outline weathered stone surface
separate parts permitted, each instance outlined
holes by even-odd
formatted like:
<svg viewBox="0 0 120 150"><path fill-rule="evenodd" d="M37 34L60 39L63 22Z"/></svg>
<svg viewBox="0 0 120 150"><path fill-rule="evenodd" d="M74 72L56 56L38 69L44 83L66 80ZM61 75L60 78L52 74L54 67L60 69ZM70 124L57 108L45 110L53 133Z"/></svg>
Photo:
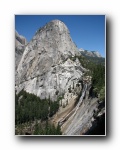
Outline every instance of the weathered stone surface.
<svg viewBox="0 0 120 150"><path fill-rule="evenodd" d="M66 131L65 129L64 134L71 135L79 135L83 134L87 131L89 130L92 125L92 121L94 121L93 119L94 111L98 106L98 99L94 98L96 99L85 99L81 105L78 109L75 115L68 120L64 125L65 126L67 126Z"/></svg>
<svg viewBox="0 0 120 150"><path fill-rule="evenodd" d="M20 36L16 30L15 33L15 46L17 47L19 45L26 45L27 43L27 41L25 37L21 35Z"/></svg>
<svg viewBox="0 0 120 150"><path fill-rule="evenodd" d="M97 57L102 57L98 51L91 51L85 50L81 48L81 49L78 50L82 53L80 54L83 54L84 56Z"/></svg>
<svg viewBox="0 0 120 150"><path fill-rule="evenodd" d="M28 44L26 47L16 72L16 88L17 92L18 92L23 89L30 93L33 93L38 96L42 99L50 97L52 100L56 100L57 97L62 94L69 93L68 87L69 88L73 88L73 83L74 85L74 89L81 79L84 69L77 58L74 62L70 58L76 55L81 55L77 48L71 39L69 31L64 23L59 20L53 20L38 30L33 38Z"/></svg>
<svg viewBox="0 0 120 150"><path fill-rule="evenodd" d="M60 107L57 113L51 118L51 122L52 122L56 125L60 123L62 131L64 135L76 135L85 134L91 127L95 119L94 115L97 111L99 116L104 113L104 109L98 112L98 98L89 98L89 89L91 85L91 76L83 76L83 72L87 71L82 66L78 59L71 59L76 55L80 55L85 52L83 49L79 51L71 39L69 31L64 23L59 20L53 20L38 30L32 40L25 46L26 43L23 37L19 36L16 32L16 65L19 67L16 67L16 84L15 88L18 94L22 89L30 93L33 93L38 96L42 99L49 98L54 101L60 96L63 98L59 101ZM97 57L102 57L96 52L87 52L88 56Z"/></svg>
<svg viewBox="0 0 120 150"><path fill-rule="evenodd" d="M26 41L25 37L22 36L17 33L17 31L15 31L15 68L16 70L20 61L25 48L26 43L27 45L27 39Z"/></svg>

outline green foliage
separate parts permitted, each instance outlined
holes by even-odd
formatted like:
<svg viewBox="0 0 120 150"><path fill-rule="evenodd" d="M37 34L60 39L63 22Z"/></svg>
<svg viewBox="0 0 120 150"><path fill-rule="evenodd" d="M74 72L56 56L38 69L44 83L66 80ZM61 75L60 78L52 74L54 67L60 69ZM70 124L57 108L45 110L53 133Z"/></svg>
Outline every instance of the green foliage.
<svg viewBox="0 0 120 150"><path fill-rule="evenodd" d="M57 100L58 102L64 98L64 94L63 94L59 96L58 95Z"/></svg>
<svg viewBox="0 0 120 150"><path fill-rule="evenodd" d="M84 72L84 76L91 76L92 78L92 88L89 94L89 95L94 97L98 97L99 94L100 96L100 100L104 100L105 98L105 60L104 58L92 57L86 56L80 55L82 56L78 56L70 57L71 60L74 61L76 60L76 57L78 59L83 67L87 69L87 70L88 71ZM67 89L69 90L69 93L71 93L71 88ZM79 84L76 84L76 86L79 86Z"/></svg>
<svg viewBox="0 0 120 150"><path fill-rule="evenodd" d="M100 95L100 99L104 99L105 97L105 59L103 58L94 57L84 56L80 55L82 56L76 56L69 58L74 61L75 61L77 57L83 67L89 70L85 72L84 75L85 76L90 75L88 76L92 76L92 83L93 89L92 91L94 96L98 96L99 93ZM71 88L67 89L70 91L68 92L71 92ZM76 86L78 86L77 84Z"/></svg>
<svg viewBox="0 0 120 150"><path fill-rule="evenodd" d="M86 59L96 64L100 64L105 65L105 58L99 57L92 57L88 56L84 55L86 56L83 55Z"/></svg>
<svg viewBox="0 0 120 150"><path fill-rule="evenodd" d="M92 79L92 83L94 88L98 88L97 89L99 92L102 88L103 87L105 86L105 67L104 66L100 64L101 65L96 65L93 69Z"/></svg>
<svg viewBox="0 0 120 150"><path fill-rule="evenodd" d="M51 100L50 107L50 111L49 116L51 117L56 113L59 108L59 102L57 101L52 102Z"/></svg>
<svg viewBox="0 0 120 150"><path fill-rule="evenodd" d="M100 91L100 100L103 101L105 100L105 87L103 87Z"/></svg>
<svg viewBox="0 0 120 150"><path fill-rule="evenodd" d="M59 124L56 128L53 124L49 124L47 120L46 123L44 126L40 123L38 123L40 124L36 123L34 133L34 135L61 135L62 134Z"/></svg>
<svg viewBox="0 0 120 150"><path fill-rule="evenodd" d="M54 101L54 102L49 99L51 98L42 100L40 98L33 94L27 93L27 92L23 90L17 95L15 95L15 123L16 125L21 124L27 122L33 121L37 119L41 119L42 121L47 120L49 116L52 116L58 111L59 107L59 103L58 101Z"/></svg>
<svg viewBox="0 0 120 150"><path fill-rule="evenodd" d="M62 98L60 101L60 106L62 106Z"/></svg>
<svg viewBox="0 0 120 150"><path fill-rule="evenodd" d="M81 55L82 56L77 56L75 55L74 57L70 57L71 60L74 61L75 61L77 57L83 67L89 70L89 71L86 72L86 75L92 75L93 69L96 65L100 65L104 66L105 62L105 59L104 58L94 57L85 56Z"/></svg>
<svg viewBox="0 0 120 150"><path fill-rule="evenodd" d="M82 56L78 56L70 57L71 60L74 61L77 59L79 60L81 64L84 68L88 69L90 70L86 72L86 75L91 75L92 74L92 70L93 68L96 64L92 61L81 55Z"/></svg>

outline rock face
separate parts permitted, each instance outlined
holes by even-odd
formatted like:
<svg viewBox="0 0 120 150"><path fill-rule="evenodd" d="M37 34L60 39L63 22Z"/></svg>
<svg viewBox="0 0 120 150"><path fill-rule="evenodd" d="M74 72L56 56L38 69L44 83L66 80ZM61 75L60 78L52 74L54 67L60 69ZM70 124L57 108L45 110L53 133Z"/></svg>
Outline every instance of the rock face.
<svg viewBox="0 0 120 150"><path fill-rule="evenodd" d="M77 85L81 83L80 82L82 75L85 70L81 65L78 59L74 60L73 62L71 58L75 56L76 55L81 55L79 51L71 39L69 30L63 22L59 20L53 20L38 30L33 38L28 44L25 48L24 52L17 68L16 73L16 90L18 94L22 89L30 93L33 93L38 96L42 99L51 97L50 98L53 100L57 100L55 99L62 94L66 94L66 99L67 101L67 96L69 97L71 93L70 90L74 88L77 88ZM18 40L19 42L21 41L20 46L26 41L22 40Z"/></svg>
<svg viewBox="0 0 120 150"><path fill-rule="evenodd" d="M27 45L27 39L26 41L25 37L22 36L17 33L17 31L15 31L15 68L16 70L20 61L25 48L26 43Z"/></svg>
<svg viewBox="0 0 120 150"><path fill-rule="evenodd" d="M102 57L99 52L95 51L91 51L85 50L81 48L80 50L79 48L80 53L85 56L94 57Z"/></svg>
<svg viewBox="0 0 120 150"><path fill-rule="evenodd" d="M86 75L86 80L84 77L83 82L83 87L81 93L81 97L80 95L79 100L76 106L69 111L66 116L66 114L60 118L60 116L58 121L58 122L61 127L61 128L63 135L85 135L93 134L104 135L105 133L105 119L104 114L105 116L105 111L104 102L100 102L98 97L91 97L89 93L89 92L91 88L91 78L88 78ZM99 129L101 130L101 132L96 130ZM59 114L56 115L59 116L57 115L61 116ZM87 79L87 83L86 81ZM69 103L68 105L70 105Z"/></svg>
<svg viewBox="0 0 120 150"><path fill-rule="evenodd" d="M66 121L62 128L65 128L65 131L63 133L66 135L81 135L86 133L86 131L87 131L91 128L92 124L92 123L94 120L94 111L97 111L98 104L98 100L99 99L95 98L91 100L86 98L80 106L75 115L71 117L70 118L68 121Z"/></svg>
<svg viewBox="0 0 120 150"><path fill-rule="evenodd" d="M92 126L96 124L96 120L101 117L98 116L104 115L105 111L104 106L103 108L101 104L101 109L99 110L100 105L98 97L91 97L89 93L91 86L91 76L84 75L84 72L88 70L84 69L76 56L84 55L90 57L101 57L100 53L93 51L87 51L83 49L78 50L78 49L72 40L70 36L70 32L66 26L62 21L58 20L53 20L38 30L31 41L27 45L26 39L18 34L16 31L15 36L16 37L15 44L16 67L15 86L16 92L19 93L23 89L28 92L34 94L38 96L42 99L49 98L54 101L59 99L59 109L55 115L51 117L50 121L56 125L60 125L63 135L80 135L88 133L92 128Z"/></svg>

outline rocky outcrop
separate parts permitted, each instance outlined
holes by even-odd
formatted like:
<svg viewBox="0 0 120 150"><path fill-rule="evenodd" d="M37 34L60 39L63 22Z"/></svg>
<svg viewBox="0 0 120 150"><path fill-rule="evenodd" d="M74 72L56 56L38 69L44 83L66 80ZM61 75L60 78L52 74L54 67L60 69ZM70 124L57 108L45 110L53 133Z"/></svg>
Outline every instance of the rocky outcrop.
<svg viewBox="0 0 120 150"><path fill-rule="evenodd" d="M79 107L76 113L77 114L73 114L75 115L71 117L64 123L66 124L63 124L62 129L64 134L67 135L80 135L84 134L92 127L92 123L94 120L94 112L97 111L98 103L98 99L96 98L92 99L93 100L89 99L84 99L80 106Z"/></svg>
<svg viewBox="0 0 120 150"><path fill-rule="evenodd" d="M15 68L16 70L20 61L26 45L27 44L27 40L24 38L26 37L24 37L20 35L19 35L17 31L15 31Z"/></svg>
<svg viewBox="0 0 120 150"><path fill-rule="evenodd" d="M88 71L84 68L83 68L78 58L82 57L75 57L81 55L81 54L92 57L102 57L98 52L88 52L83 49L79 50L71 39L69 30L63 22L59 20L53 20L37 31L34 36L32 40L26 45L26 41L24 37L20 36L16 31L16 62L16 68L15 87L17 94L23 89L29 93L33 93L42 99L49 98L54 101L59 99L59 108L57 112L51 117L49 117L49 122L53 123L57 126L59 124L64 135L76 135L89 134L89 131L93 131L93 128L96 124L96 120L102 116L105 112L104 105L99 104L99 97L92 97L90 93L91 85L91 76L85 76L84 72Z"/></svg>
<svg viewBox="0 0 120 150"><path fill-rule="evenodd" d="M64 104L66 101L71 93L71 89L75 88L79 85L80 87L80 80L82 79L83 71L86 71L85 70L81 65L78 59L74 60L70 59L76 55L81 55L77 48L71 39L69 30L63 22L59 20L53 20L38 30L33 38L28 44L25 49L20 62L16 71L16 89L17 93L23 89L29 93L33 93L38 96L42 99L50 97L52 100L56 100L58 96L62 95L66 95L65 96Z"/></svg>
<svg viewBox="0 0 120 150"><path fill-rule="evenodd" d="M91 86L90 82L88 83L84 83L83 90L82 88L82 93L76 106L66 115L61 118L63 119L59 119L59 122L58 122L61 127L62 133L65 135L82 135L87 134L85 135L93 134L104 135L105 133L105 117L103 118L104 114L105 116L105 111L104 102L99 102L99 98L98 97L94 97L94 98L89 96L89 91ZM100 131L97 131L97 128L101 129L101 134Z"/></svg>
<svg viewBox="0 0 120 150"><path fill-rule="evenodd" d="M101 58L102 57L98 51L91 51L85 50L81 48L80 50L79 48L80 53L84 56L94 57L98 57Z"/></svg>

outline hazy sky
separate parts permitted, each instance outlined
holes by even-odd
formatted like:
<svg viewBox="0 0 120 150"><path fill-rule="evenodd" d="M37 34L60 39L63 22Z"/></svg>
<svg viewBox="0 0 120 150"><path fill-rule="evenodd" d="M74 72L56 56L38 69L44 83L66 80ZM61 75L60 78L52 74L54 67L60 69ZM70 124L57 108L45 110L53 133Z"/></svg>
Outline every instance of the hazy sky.
<svg viewBox="0 0 120 150"><path fill-rule="evenodd" d="M44 25L52 20L57 19L58 19L64 22L68 28L69 29L72 40L75 42L78 48L82 48L86 50L95 51L99 51L100 54L104 57L105 57L105 16L103 15L16 15L15 18L15 28L19 34L25 36L28 42L29 41L30 41L34 35L36 31L37 30Z"/></svg>

